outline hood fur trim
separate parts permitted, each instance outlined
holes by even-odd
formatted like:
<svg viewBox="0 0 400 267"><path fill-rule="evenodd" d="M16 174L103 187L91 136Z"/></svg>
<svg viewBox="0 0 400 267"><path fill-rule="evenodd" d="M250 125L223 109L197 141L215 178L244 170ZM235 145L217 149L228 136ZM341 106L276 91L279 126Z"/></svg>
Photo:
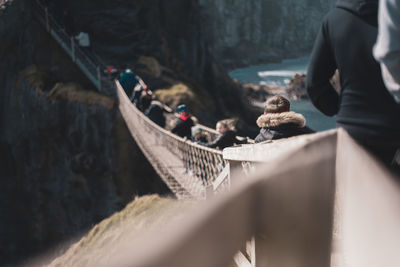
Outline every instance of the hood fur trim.
<svg viewBox="0 0 400 267"><path fill-rule="evenodd" d="M304 116L298 113L292 112L284 112L282 113L272 113L264 114L259 117L256 122L259 127L262 128L266 128L282 126L288 124L296 125L300 128L304 127L306 123Z"/></svg>

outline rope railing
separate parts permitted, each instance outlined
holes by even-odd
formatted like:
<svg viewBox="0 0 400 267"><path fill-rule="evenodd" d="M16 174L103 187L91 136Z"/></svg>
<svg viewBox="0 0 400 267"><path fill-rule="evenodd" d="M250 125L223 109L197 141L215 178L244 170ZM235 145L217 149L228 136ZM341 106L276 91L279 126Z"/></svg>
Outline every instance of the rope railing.
<svg viewBox="0 0 400 267"><path fill-rule="evenodd" d="M46 28L46 29L51 35L61 46L67 53L82 71L88 78L96 87L100 92L106 93L110 93L105 90L107 87L102 83L104 83L101 72L105 68L104 63L102 63L94 53L87 51L83 51L76 43L73 37L68 34L65 30L63 26L59 24L53 16L48 12L48 7L39 0L35 0L34 5L35 13L39 19L39 20ZM107 84L108 86L111 84Z"/></svg>
<svg viewBox="0 0 400 267"><path fill-rule="evenodd" d="M178 198L205 198L205 188L212 185L224 168L226 164L221 151L202 146L179 137L160 127L149 119L132 104L119 84L117 82L118 92L117 92L120 103L120 109L128 126L132 135L146 157L153 166L156 171ZM99 90L105 93L104 89L114 86L114 84L106 86L102 85L101 69L105 68L104 63L94 54L89 56L87 51L82 50L75 42L74 38L67 33L62 25L59 24L54 17L49 14L48 8L41 0L36 0L34 5L35 13L46 29L51 35L61 46L89 79ZM214 139L220 134L213 129L200 124L196 125L206 132L207 132L211 139Z"/></svg>
<svg viewBox="0 0 400 267"><path fill-rule="evenodd" d="M208 127L204 125L198 124L199 125L195 125L198 126L201 130L202 128L202 131L207 133L211 140L213 140L217 138L220 134L219 132L212 128Z"/></svg>
<svg viewBox="0 0 400 267"><path fill-rule="evenodd" d="M188 198L201 199L205 198L205 188L213 183L224 168L226 164L221 151L202 146L175 135L154 123L132 104L119 83L120 82L116 82L117 92L119 103L119 108L126 122L131 134L152 166L176 196L180 199L184 199Z"/></svg>

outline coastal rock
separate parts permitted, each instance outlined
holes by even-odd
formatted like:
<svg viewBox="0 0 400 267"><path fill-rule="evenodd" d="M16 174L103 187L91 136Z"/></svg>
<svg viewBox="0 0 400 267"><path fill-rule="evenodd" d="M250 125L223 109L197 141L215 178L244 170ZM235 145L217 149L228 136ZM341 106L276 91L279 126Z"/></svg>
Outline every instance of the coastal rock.
<svg viewBox="0 0 400 267"><path fill-rule="evenodd" d="M106 1L62 1L56 0L57 5L63 10L68 10L72 18L70 22L75 33L82 31L88 33L91 39L92 48L103 60L107 64L122 67L129 66L142 77L152 90L171 88L175 84L183 83L193 91L196 97L201 98L207 97L206 105L198 106L199 113L195 114L200 121L208 125L213 125L219 120L228 117L238 117L245 122L254 121L255 116L244 101L240 87L234 83L213 55L206 34L208 30L207 25L203 19L202 8L197 0L174 0L130 1L126 0ZM256 131L257 129L251 125L246 125L245 130ZM60 16L57 12L53 12L55 17Z"/></svg>
<svg viewBox="0 0 400 267"><path fill-rule="evenodd" d="M0 213L5 217L0 222L0 265L21 263L24 259L42 252L52 247L51 253L57 253L61 251L58 245L81 233L96 223L122 208L136 196L155 192L162 193L170 192L159 178L131 138L121 117L116 111L114 100L95 92L80 89L78 85L57 83L51 91L41 93L22 76L18 87L11 91L8 99L9 103L2 133L1 150L3 160L0 169L2 176L0 187Z"/></svg>
<svg viewBox="0 0 400 267"><path fill-rule="evenodd" d="M96 223L120 209L135 196L151 193L170 194L169 190L152 168L130 135L113 99L100 94L38 21L33 8L36 1L15 0L0 17L0 152L2 156L0 163L0 215L0 265L16 265L51 248L55 254L60 252L60 244L80 235ZM213 126L216 120L230 116L240 117L244 122L254 123L256 117L246 105L239 85L235 84L210 53L202 34L202 23L197 2L193 0L153 1L65 1L53 0L49 8L51 15L62 20L62 10L68 10L71 21L67 30L75 32L83 31L89 33L93 52L97 53L107 65L130 66L155 90L169 88L181 82L198 96L207 97L208 105L199 108L197 116L201 122L206 121ZM251 127L245 124L242 128L251 131Z"/></svg>
<svg viewBox="0 0 400 267"><path fill-rule="evenodd" d="M306 75L302 74L296 73L291 79L287 87L279 86L260 85L258 84L248 83L242 84L243 91L245 96L252 102L261 103L265 102L270 96L277 95L282 95L286 97L291 100L308 99L306 87ZM334 80L337 82L338 78L335 76Z"/></svg>
<svg viewBox="0 0 400 267"><path fill-rule="evenodd" d="M308 97L306 87L306 76L307 75L303 74L296 73L291 79L288 85L287 90L287 96L288 98L293 100L302 99L307 99Z"/></svg>
<svg viewBox="0 0 400 267"><path fill-rule="evenodd" d="M261 103L266 101L268 97L279 94L285 94L286 92L286 88L284 87L278 86L274 86L262 85L251 83L246 83L242 85L244 91L244 95L252 102L257 102Z"/></svg>
<svg viewBox="0 0 400 267"><path fill-rule="evenodd" d="M292 78L290 81L286 90L286 94L288 98L293 100L304 99L308 99L308 97L306 85L306 76L307 75L303 74L296 73ZM339 73L337 69L335 73L330 80L330 82L337 92L340 93L341 90Z"/></svg>
<svg viewBox="0 0 400 267"><path fill-rule="evenodd" d="M332 85L339 94L341 91L340 79L340 75L338 70L336 70L334 75L333 76L330 80L330 81Z"/></svg>
<svg viewBox="0 0 400 267"><path fill-rule="evenodd" d="M0 200L0 266L13 266L22 264L28 259L51 249L50 253L59 253L61 244L79 236L96 223L122 208L136 196L151 193L170 194L169 190L157 175L131 137L113 99L107 96L97 93L91 84L60 47L34 18L31 7L32 1L15 0L0 17L0 156Z"/></svg>
<svg viewBox="0 0 400 267"><path fill-rule="evenodd" d="M0 215L0 265L16 265L50 248L58 249L59 243L80 235L93 225L121 208L135 196L150 193L169 194L168 190L153 170L129 134L115 104L115 100L99 93L37 20L33 8L36 0L15 0L0 16L0 144L2 158L0 165ZM60 21L64 21L63 11L68 11L69 19L66 29L72 33L88 32L91 42L91 48L107 65L130 66L154 89L170 89L181 83L201 101L195 115L203 122L213 126L217 120L229 117L239 117L239 134L246 129L245 135L254 136L258 129L254 122L257 116L244 100L240 85L232 81L218 60L227 60L233 66L240 62L247 64L267 60L279 60L283 55L290 56L309 48L309 40L313 39L321 15L329 5L322 1L302 1L286 0L278 2L255 0L215 1L173 0L130 1L126 0L104 1L48 0L50 14ZM265 87L259 87L263 94L255 93L260 100L269 92Z"/></svg>
<svg viewBox="0 0 400 267"><path fill-rule="evenodd" d="M283 58L290 58L308 54L312 47L323 16L334 6L336 0L286 0L276 1L254 0L201 0L202 14L206 29L204 33L216 58L226 67L231 69L240 66L247 66L251 64L256 64L279 61Z"/></svg>

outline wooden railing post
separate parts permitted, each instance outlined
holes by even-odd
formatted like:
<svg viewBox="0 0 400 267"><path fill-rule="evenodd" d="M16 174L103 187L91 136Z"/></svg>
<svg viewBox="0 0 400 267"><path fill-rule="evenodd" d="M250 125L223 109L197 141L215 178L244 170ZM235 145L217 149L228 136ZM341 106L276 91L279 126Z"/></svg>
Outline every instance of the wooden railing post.
<svg viewBox="0 0 400 267"><path fill-rule="evenodd" d="M248 242L249 249L248 250L250 254L250 258L251 266L253 267L257 267L256 260L256 254L255 249L256 251L255 237L253 236L251 240L251 241ZM261 266L260 264L257 266Z"/></svg>
<svg viewBox="0 0 400 267"><path fill-rule="evenodd" d="M214 188L212 184L207 186L206 187L206 199L209 199L213 197L214 195Z"/></svg>

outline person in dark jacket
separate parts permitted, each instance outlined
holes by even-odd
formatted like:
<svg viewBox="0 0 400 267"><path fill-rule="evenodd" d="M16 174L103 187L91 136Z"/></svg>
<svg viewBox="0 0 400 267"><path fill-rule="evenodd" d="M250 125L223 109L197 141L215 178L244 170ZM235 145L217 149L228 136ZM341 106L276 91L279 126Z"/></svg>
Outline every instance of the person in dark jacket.
<svg viewBox="0 0 400 267"><path fill-rule="evenodd" d="M162 103L158 101L154 100L153 100L150 105L148 109L146 110L145 115L159 126L164 128L166 124L166 119L164 115L164 112L166 112Z"/></svg>
<svg viewBox="0 0 400 267"><path fill-rule="evenodd" d="M137 107L143 112L144 112L150 107L153 97L153 93L146 87L147 88L143 88L143 89L140 96L139 100L136 104Z"/></svg>
<svg viewBox="0 0 400 267"><path fill-rule="evenodd" d="M264 113L256 121L257 125L261 128L259 133L255 139L256 144L257 143L269 140L273 140L311 133L313 132L311 129L305 126L306 121L303 115L290 111L290 104L289 100L282 96L277 95L268 99L265 106Z"/></svg>
<svg viewBox="0 0 400 267"><path fill-rule="evenodd" d="M198 143L207 147L213 148L217 148L222 150L227 147L233 146L235 144L240 144L247 143L247 140L242 141L240 140L236 137L236 133L229 124L229 120L221 120L223 121L219 121L216 125L216 129L221 135L217 137L214 141L210 143L206 143L198 142Z"/></svg>
<svg viewBox="0 0 400 267"><path fill-rule="evenodd" d="M177 119L175 127L170 131L181 137L185 137L189 139L191 139L191 127L195 125L189 113L186 105L183 104L178 106L177 111L179 114L179 118Z"/></svg>
<svg viewBox="0 0 400 267"><path fill-rule="evenodd" d="M195 142L208 143L208 139L209 139L206 133L199 127L195 126L196 127L192 127L192 141Z"/></svg>
<svg viewBox="0 0 400 267"><path fill-rule="evenodd" d="M373 57L372 50L377 37L377 18L378 0L339 0L333 10L323 19L322 26L315 42L307 75L307 89L309 97L315 106L325 114L331 116L336 114L337 126L342 127L362 145L387 164L391 163L397 150L400 146L400 105L396 103L386 88L382 80L380 67ZM330 79L337 68L340 74L341 93L336 92L330 83Z"/></svg>

